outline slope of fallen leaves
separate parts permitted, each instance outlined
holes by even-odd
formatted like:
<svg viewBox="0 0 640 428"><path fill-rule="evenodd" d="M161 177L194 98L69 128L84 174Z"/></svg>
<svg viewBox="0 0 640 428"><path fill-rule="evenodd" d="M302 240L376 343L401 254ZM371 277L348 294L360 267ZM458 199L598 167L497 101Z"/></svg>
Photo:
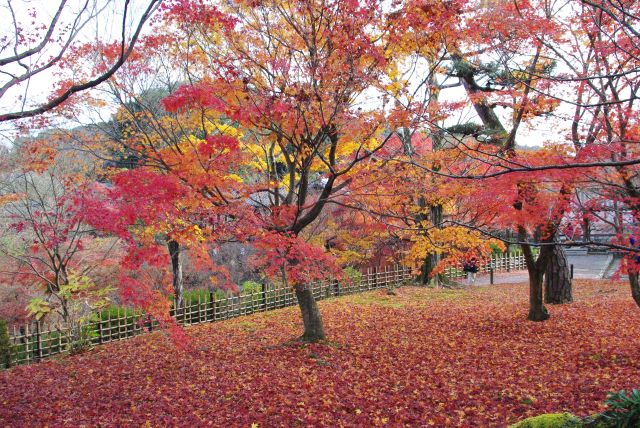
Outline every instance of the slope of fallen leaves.
<svg viewBox="0 0 640 428"><path fill-rule="evenodd" d="M600 410L606 391L640 387L640 310L632 303L626 284L576 280L576 303L551 307L552 317L547 323L526 322L527 286L507 285L454 291L402 288L393 297L378 291L321 302L330 341L322 344L304 345L287 341L300 331L297 307L187 329L197 349L187 352L174 349L165 337L155 333L104 346L78 356L16 368L0 373L0 426L248 426L460 426L479 427L503 426L523 417L546 412L570 411L583 416Z"/></svg>

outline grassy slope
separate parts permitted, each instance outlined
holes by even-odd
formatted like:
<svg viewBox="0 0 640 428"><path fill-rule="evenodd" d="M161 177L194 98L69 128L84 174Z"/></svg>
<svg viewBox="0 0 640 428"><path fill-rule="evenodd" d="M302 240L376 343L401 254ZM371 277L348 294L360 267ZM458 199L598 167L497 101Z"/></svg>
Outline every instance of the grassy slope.
<svg viewBox="0 0 640 428"><path fill-rule="evenodd" d="M374 426L502 426L526 416L547 412L571 411L582 416L599 410L606 391L640 386L640 310L632 302L626 284L576 280L576 303L550 308L553 317L545 323L526 322L527 287L523 285L477 287L472 290L451 291L404 288L391 297L381 291L330 300L320 303L331 342L309 345L286 342L300 332L297 307L187 329L193 339L191 351L176 350L162 334L152 334L100 347L83 355L16 368L0 374L0 426L68 425L124 425L237 426Z"/></svg>

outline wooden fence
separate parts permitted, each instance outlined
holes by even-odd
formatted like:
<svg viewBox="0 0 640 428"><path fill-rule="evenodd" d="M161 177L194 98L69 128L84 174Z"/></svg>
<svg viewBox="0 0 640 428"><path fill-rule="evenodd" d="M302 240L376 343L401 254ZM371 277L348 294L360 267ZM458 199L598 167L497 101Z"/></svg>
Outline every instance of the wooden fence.
<svg viewBox="0 0 640 428"><path fill-rule="evenodd" d="M508 254L494 255L479 266L479 273L490 273L492 270L494 273L526 270L526 266L524 256L521 252L517 252ZM456 266L451 266L444 269L444 276L448 278L456 278L466 276L461 263Z"/></svg>
<svg viewBox="0 0 640 428"><path fill-rule="evenodd" d="M158 322L140 311L124 308L117 308L105 312L94 321L89 322L75 330L55 328L45 323L37 322L19 328L14 326L10 339L11 365L25 364L68 351L77 345L90 346L125 339L158 328ZM263 284L261 290L250 293L244 293L217 298L215 293L198 294L197 300L193 300L176 313L172 309L171 314L181 325L190 325L218 321L259 312L282 308L298 304L295 293L291 287L276 287L271 284ZM340 282L332 279L312 283L305 286L311 289L316 300L362 292L382 288L398 286L415 279L413 269L405 266L397 265L381 268L369 269L354 278L349 282ZM520 270L524 268L524 256L517 254L493 257L480 267L480 272ZM465 275L461 266L447 268L443 274L454 279Z"/></svg>

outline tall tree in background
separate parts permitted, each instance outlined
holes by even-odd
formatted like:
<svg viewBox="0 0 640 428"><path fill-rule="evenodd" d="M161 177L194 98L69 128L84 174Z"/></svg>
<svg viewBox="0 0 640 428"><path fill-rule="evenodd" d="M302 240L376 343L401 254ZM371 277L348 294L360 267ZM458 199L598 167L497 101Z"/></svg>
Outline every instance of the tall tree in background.
<svg viewBox="0 0 640 428"><path fill-rule="evenodd" d="M406 207L404 215L387 205L393 215L402 217L411 212L413 219L404 225L415 227L415 232L423 243L430 240L431 230L440 229L434 233L442 236L444 207L445 200L434 190L438 182L433 175L423 175L419 169L408 168L405 163L419 162L430 158L433 151L441 150L445 142L442 130L443 123L456 111L452 104L440 98L440 92L455 85L444 72L448 53L454 46L460 34L464 33L461 11L466 5L465 1L437 2L408 1L397 11L391 15L392 29L389 38L395 57L389 77L391 81L386 88L386 94L396 104L404 107L403 114L391 118L390 125L402 143L402 150L391 153L387 150L388 170L399 169L389 174L393 176L420 184L415 187L400 184L398 188L409 190L406 201L415 208ZM436 272L443 252L435 246L413 246L412 260L418 248L434 250L423 254L419 278L422 283L432 282L438 284L447 280ZM402 163L393 162L394 158L404 158Z"/></svg>
<svg viewBox="0 0 640 428"><path fill-rule="evenodd" d="M565 136L575 163L613 163L612 167L601 170L576 170L575 189L565 187L561 193L565 194L578 190L588 197L582 223L588 223L593 217L593 207L606 205L625 206L635 215L633 204L637 171L636 158L638 108L635 95L638 89L639 40L637 31L630 27L629 19L638 14L638 5L634 2L615 3L606 1L574 1L563 4L541 1L539 10L544 12L544 20L540 23L542 31L531 32L532 42L544 51L544 58L557 64L557 70L552 76L532 68L528 73L532 80L527 86L529 92L561 104L555 114L546 120ZM571 299L570 289L562 285L569 282L563 257L552 258L547 274L547 301L561 303ZM619 221L613 221L617 236L611 244L629 248L629 235L635 235L632 226ZM518 2L514 2L515 12L522 17L527 16L527 9ZM536 81L548 81L550 85L534 85ZM585 244L591 244L590 237L586 236ZM633 260L634 251L626 253ZM633 282L633 273L629 278Z"/></svg>
<svg viewBox="0 0 640 428"><path fill-rule="evenodd" d="M170 158L176 153L182 155L181 163L189 159L194 160L193 170L199 170L205 175L213 172L192 156L193 147L183 148L195 144L195 140L189 141L190 137L205 137L228 127L217 121L218 115L211 115L204 106L199 110L169 114L162 106L161 100L174 91L183 83L189 81L200 64L199 59L191 56L191 44L183 41L183 34L166 27L161 20L151 24L152 34L139 38L137 49L132 52L127 61L103 86L99 94L87 93L83 98L83 105L103 109L106 102L115 112L112 118L104 118L99 113L93 122L85 124L86 118L79 115L74 119L83 124L84 133L77 130L69 131L69 137L80 150L89 152L114 169L105 179L109 180L121 174L116 171L120 168L140 168L160 174L169 174L176 165ZM164 219L162 230L157 230L157 238L163 237L168 251L172 274L174 306L178 311L183 307L184 283L183 264L191 238L184 242L177 240L188 225ZM100 67L100 62L94 62L87 72ZM88 61L81 55L77 62ZM168 224L173 224L175 229L170 228ZM162 218L166 213L158 213ZM197 225L203 222L195 220Z"/></svg>
<svg viewBox="0 0 640 428"><path fill-rule="evenodd" d="M558 40L551 22L556 11L550 2L543 1L525 4L517 2L491 2L480 13L480 22L491 20L493 25L487 27L482 33L487 38L483 49L474 44L475 52L484 52L480 55L454 54L453 72L458 76L482 124L480 135L500 147L507 158L514 153L517 142L518 130L537 117L547 116L558 106L558 101L549 96L555 63L549 58L552 51L545 46ZM572 287L569 268L563 247L554 245L548 259L548 264L545 274L545 303L564 303L572 300ZM496 111L497 107L511 109L510 126L506 126ZM481 56L488 52L495 54L494 62L482 61ZM567 194L571 189L563 189Z"/></svg>

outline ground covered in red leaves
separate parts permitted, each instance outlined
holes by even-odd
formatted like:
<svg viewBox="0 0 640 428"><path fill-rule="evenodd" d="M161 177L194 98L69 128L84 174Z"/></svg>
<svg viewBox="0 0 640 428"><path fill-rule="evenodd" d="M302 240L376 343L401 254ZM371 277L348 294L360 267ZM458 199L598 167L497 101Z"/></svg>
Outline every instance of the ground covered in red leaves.
<svg viewBox="0 0 640 428"><path fill-rule="evenodd" d="M640 309L634 305L626 284L576 280L576 303L551 307L552 319L543 323L526 322L527 285L505 285L462 290L398 289L395 296L378 291L320 302L330 342L308 345L288 341L300 332L298 308L290 308L187 329L195 349L188 352L175 349L163 334L155 333L97 348L87 353L0 372L0 426L235 426L458 426L481 427L502 426L533 414L567 411L583 416L601 410L606 391L640 387Z"/></svg>

